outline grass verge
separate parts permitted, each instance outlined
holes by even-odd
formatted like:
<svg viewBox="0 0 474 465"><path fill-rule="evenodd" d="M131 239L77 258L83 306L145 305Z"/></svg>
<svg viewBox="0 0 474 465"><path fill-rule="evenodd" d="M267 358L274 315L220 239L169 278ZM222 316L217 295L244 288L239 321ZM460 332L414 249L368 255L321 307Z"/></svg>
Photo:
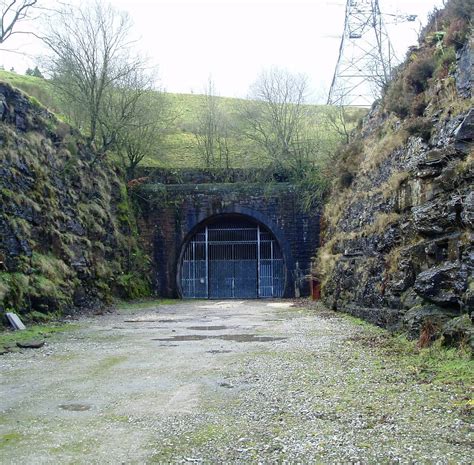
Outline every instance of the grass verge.
<svg viewBox="0 0 474 465"><path fill-rule="evenodd" d="M425 348L418 347L418 341L408 339L405 334L393 334L386 330L375 326L365 321L350 315L342 314L345 320L365 328L369 332L353 337L356 341L367 347L371 347L380 352L387 361L404 367L420 381L447 384L461 384L467 386L474 386L474 363L472 351L467 345L455 348L444 347L442 338L437 340L429 347Z"/></svg>
<svg viewBox="0 0 474 465"><path fill-rule="evenodd" d="M0 332L0 347L9 347L15 345L16 343L31 340L40 340L51 337L55 334L77 329L79 325L70 323L61 324L50 324L46 325L40 324L29 326L26 330L18 331L10 331L8 330Z"/></svg>

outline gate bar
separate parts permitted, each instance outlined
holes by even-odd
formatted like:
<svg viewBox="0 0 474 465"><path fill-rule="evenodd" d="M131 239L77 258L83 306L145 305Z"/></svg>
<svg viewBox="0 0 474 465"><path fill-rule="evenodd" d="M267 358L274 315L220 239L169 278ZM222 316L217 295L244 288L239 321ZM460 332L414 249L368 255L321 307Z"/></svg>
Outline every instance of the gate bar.
<svg viewBox="0 0 474 465"><path fill-rule="evenodd" d="M271 290L272 298L274 295L274 258L273 245L274 241L272 239L270 242L271 251L270 249L270 263L271 283Z"/></svg>
<svg viewBox="0 0 474 465"><path fill-rule="evenodd" d="M260 297L260 272L261 274L260 265L260 259L261 253L260 246L261 248L260 239L260 226L258 223L257 228L257 297Z"/></svg>
<svg viewBox="0 0 474 465"><path fill-rule="evenodd" d="M209 286L209 248L208 231L208 227L206 224L205 231L205 259L206 279L206 295L208 299L209 297L209 291L210 293Z"/></svg>

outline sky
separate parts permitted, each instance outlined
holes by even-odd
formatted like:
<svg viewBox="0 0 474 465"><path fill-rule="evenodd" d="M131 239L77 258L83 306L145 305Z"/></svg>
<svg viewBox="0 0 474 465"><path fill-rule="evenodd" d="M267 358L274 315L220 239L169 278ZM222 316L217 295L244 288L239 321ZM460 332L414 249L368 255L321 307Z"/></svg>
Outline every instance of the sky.
<svg viewBox="0 0 474 465"><path fill-rule="evenodd" d="M325 101L331 82L338 56L340 40L344 27L345 0L115 0L110 1L116 8L128 12L134 24L134 32L139 40L136 44L158 70L160 87L170 92L189 93L203 93L210 76L219 95L231 97L246 97L250 86L263 69L275 66L287 69L292 72L306 74L310 83L310 101L321 103ZM393 14L417 14L419 19L413 23L387 24L391 40L398 56L403 58L408 47L416 43L420 23L425 23L427 15L433 8L442 6L442 0L379 0L381 12ZM4 44L15 52L0 51L0 62L7 70L13 67L20 73L35 65L43 51L38 41L32 37L17 36ZM393 23L393 16L386 16L387 23ZM44 4L55 4L50 0L39 0Z"/></svg>

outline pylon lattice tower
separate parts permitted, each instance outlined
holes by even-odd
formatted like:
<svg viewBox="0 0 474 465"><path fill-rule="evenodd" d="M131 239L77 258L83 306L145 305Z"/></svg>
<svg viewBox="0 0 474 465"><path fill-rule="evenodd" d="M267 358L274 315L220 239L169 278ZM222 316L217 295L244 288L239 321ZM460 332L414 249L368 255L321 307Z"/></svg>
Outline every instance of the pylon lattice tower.
<svg viewBox="0 0 474 465"><path fill-rule="evenodd" d="M379 94L384 84L389 80L395 55L381 14L378 0L347 0L345 12L345 20L344 31L341 41L338 60L335 70L327 102L329 105L352 106L370 106Z"/></svg>

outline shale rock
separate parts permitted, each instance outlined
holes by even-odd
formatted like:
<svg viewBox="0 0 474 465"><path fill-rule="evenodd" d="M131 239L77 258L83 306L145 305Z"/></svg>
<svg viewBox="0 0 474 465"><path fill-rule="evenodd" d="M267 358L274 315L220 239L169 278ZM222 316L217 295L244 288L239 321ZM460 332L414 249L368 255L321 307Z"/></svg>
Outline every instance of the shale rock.
<svg viewBox="0 0 474 465"><path fill-rule="evenodd" d="M418 305L408 310L403 319L403 323L407 330L410 337L414 338L418 338L422 327L428 323L439 333L445 324L458 314L457 313L435 305L431 304L427 305Z"/></svg>
<svg viewBox="0 0 474 465"><path fill-rule="evenodd" d="M430 268L430 269L419 274L416 278L414 285L414 290L422 297L427 300L438 304L442 306L449 306L460 307L462 296L467 288L467 282L468 274L466 268L459 263L448 263L442 265Z"/></svg>
<svg viewBox="0 0 474 465"><path fill-rule="evenodd" d="M425 89L416 95L426 106L405 109L406 117L396 107L404 101L398 93L395 99L390 91L406 85L416 64L416 54L399 70L398 77L383 99L371 109L359 130L354 132L351 143L341 159L341 172L350 171L353 179L349 187L334 189L326 207L326 230L322 236L330 246L324 247L319 257L323 269L330 269L322 284L322 298L334 309L344 310L379 325L390 327L405 326L413 337L418 337L423 324L428 321L441 331L442 326L462 312L472 313L474 309L474 151L474 110L471 103L473 72L473 39L457 54L457 71L445 78L429 79L424 83ZM430 138L424 137L416 124L421 121L430 123ZM420 46L424 54L432 53L435 59L437 52L429 41ZM455 342L458 338L450 328L445 339Z"/></svg>
<svg viewBox="0 0 474 465"><path fill-rule="evenodd" d="M464 315L451 319L443 326L441 334L443 336L445 344L449 346L459 345L464 343L469 345L474 350L474 330L472 321L469 315L465 314Z"/></svg>

